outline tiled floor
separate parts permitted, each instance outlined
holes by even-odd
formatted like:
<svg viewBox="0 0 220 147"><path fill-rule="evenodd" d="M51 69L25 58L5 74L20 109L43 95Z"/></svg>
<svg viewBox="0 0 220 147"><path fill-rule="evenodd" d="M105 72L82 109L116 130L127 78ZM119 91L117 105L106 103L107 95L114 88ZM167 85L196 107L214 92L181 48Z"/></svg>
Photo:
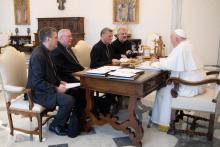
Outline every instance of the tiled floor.
<svg viewBox="0 0 220 147"><path fill-rule="evenodd" d="M30 147L28 146L35 147L109 147L132 146L131 142L126 135L119 131L114 130L111 126L107 125L100 126L96 126L92 132L88 133L84 133L75 138L70 138L66 136L58 136L48 131L48 125L43 126L43 133L44 141L40 143L38 140L38 136L34 136L31 139L29 136L19 132L15 132L14 136L9 135L9 129L7 119L7 114L4 106L5 104L1 93L0 100L0 146L3 147ZM142 142L144 147L196 147L196 146L203 147L220 147L220 117L216 118L215 128L215 132L213 141L209 141L204 137L191 137L184 135L179 135L181 134L175 136L167 134L163 132L159 132L156 126L152 126L151 128L147 128L149 106L147 109L142 110L137 108L138 113L138 117L142 119L143 123L144 132L144 136ZM20 119L16 116L15 124L24 127L28 128L33 127L36 122L34 120L32 124L28 123L28 119L23 119L25 118ZM123 119L127 116L127 111L122 109L118 115ZM145 100L144 103L150 104L150 102Z"/></svg>

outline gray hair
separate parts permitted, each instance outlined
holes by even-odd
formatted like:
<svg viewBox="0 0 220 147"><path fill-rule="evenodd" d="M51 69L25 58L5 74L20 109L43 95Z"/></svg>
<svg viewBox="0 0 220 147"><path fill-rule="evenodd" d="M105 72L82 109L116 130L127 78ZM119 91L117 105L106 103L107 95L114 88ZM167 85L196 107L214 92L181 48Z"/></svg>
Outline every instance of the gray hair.
<svg viewBox="0 0 220 147"><path fill-rule="evenodd" d="M102 29L100 35L102 38L102 35L108 32L113 32L113 30L109 28L106 27Z"/></svg>
<svg viewBox="0 0 220 147"><path fill-rule="evenodd" d="M68 29L61 29L62 30L59 30L58 35L58 39L59 41L65 32L70 32L70 33L72 32Z"/></svg>

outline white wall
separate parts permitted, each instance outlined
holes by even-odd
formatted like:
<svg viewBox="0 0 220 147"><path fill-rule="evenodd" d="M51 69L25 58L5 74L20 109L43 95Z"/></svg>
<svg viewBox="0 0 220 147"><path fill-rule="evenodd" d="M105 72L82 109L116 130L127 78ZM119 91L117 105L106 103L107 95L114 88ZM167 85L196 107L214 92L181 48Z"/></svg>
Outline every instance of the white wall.
<svg viewBox="0 0 220 147"><path fill-rule="evenodd" d="M31 25L29 26L16 26L14 20L14 15L13 0L0 0L0 32L6 31L10 31L14 33L15 28L18 27L21 35L26 34L26 28L29 27L31 28L32 33L37 31L37 18L46 17L85 17L85 40L92 44L96 43L99 39L100 30L104 27L110 27L114 29L119 26L112 23L112 4L113 0L67 0L65 4L65 10L63 11L58 10L58 5L56 0L30 0L30 5ZM220 10L220 0L183 0L183 27L195 46L199 49L199 53L206 64L215 64L217 59L217 53L218 45L216 42L220 33L216 33L220 23L218 15ZM172 0L140 0L140 13L139 24L132 24L128 25L132 32L133 38L141 38L144 44L146 44L148 36L154 32L158 33L162 35L168 51L169 51L171 47L170 42L171 18L172 4Z"/></svg>
<svg viewBox="0 0 220 147"><path fill-rule="evenodd" d="M182 11L182 26L185 30L189 38L195 47L198 52L198 53L203 60L205 64L217 64L218 50L219 46L220 32L220 0L183 0Z"/></svg>
<svg viewBox="0 0 220 147"><path fill-rule="evenodd" d="M65 10L63 11L58 10L58 5L56 0L30 0L30 5L31 25L29 26L16 26L14 21L13 0L0 0L0 10L1 14L0 19L0 32L5 31L10 31L14 33L15 28L18 27L21 34L26 34L26 28L29 27L31 28L32 33L37 31L37 18L46 17L74 17L78 16L85 17L85 40L92 44L96 43L99 39L100 30L104 27L110 27L114 29L119 26L112 23L112 4L113 0L70 0L66 1L65 6ZM171 12L171 0L140 0L140 13L139 24L133 24L128 26L132 32L133 38L140 38L143 40L143 44L147 42L147 36L155 31L160 34L164 37L166 45L170 46L169 36L170 32Z"/></svg>

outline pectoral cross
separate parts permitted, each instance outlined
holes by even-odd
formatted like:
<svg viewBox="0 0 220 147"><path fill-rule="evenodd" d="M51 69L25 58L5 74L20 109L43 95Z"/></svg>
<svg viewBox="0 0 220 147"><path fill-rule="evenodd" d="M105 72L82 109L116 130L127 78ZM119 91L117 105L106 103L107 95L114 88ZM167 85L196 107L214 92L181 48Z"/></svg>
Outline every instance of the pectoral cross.
<svg viewBox="0 0 220 147"><path fill-rule="evenodd" d="M58 4L59 4L58 9L60 10L64 10L65 9L64 2L65 4L66 0L57 0Z"/></svg>

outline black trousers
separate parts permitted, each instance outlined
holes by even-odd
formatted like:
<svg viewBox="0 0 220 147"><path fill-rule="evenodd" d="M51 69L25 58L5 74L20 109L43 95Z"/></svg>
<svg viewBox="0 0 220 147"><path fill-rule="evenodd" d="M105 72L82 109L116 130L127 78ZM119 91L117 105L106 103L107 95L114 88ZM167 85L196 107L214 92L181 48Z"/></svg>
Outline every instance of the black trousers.
<svg viewBox="0 0 220 147"><path fill-rule="evenodd" d="M58 111L52 123L51 124L51 125L56 126L64 127L65 123L68 121L70 114L71 113L73 108L74 108L75 100L73 96L67 94L57 93L53 95L55 96L53 97L56 97L56 106L60 106L59 107Z"/></svg>
<svg viewBox="0 0 220 147"><path fill-rule="evenodd" d="M80 87L75 87L77 88L72 88L68 89L66 93L74 97L76 102L75 103L74 111L75 111L79 119L82 119L80 118L84 117L84 110L86 106L85 90L86 89L84 89Z"/></svg>
<svg viewBox="0 0 220 147"><path fill-rule="evenodd" d="M93 110L96 116L97 114L98 116L98 112L99 113L105 114L110 113L111 106L115 104L117 104L117 100L116 99L117 95L108 93L105 93L104 98L103 97L99 97L99 96L94 97L94 110Z"/></svg>

